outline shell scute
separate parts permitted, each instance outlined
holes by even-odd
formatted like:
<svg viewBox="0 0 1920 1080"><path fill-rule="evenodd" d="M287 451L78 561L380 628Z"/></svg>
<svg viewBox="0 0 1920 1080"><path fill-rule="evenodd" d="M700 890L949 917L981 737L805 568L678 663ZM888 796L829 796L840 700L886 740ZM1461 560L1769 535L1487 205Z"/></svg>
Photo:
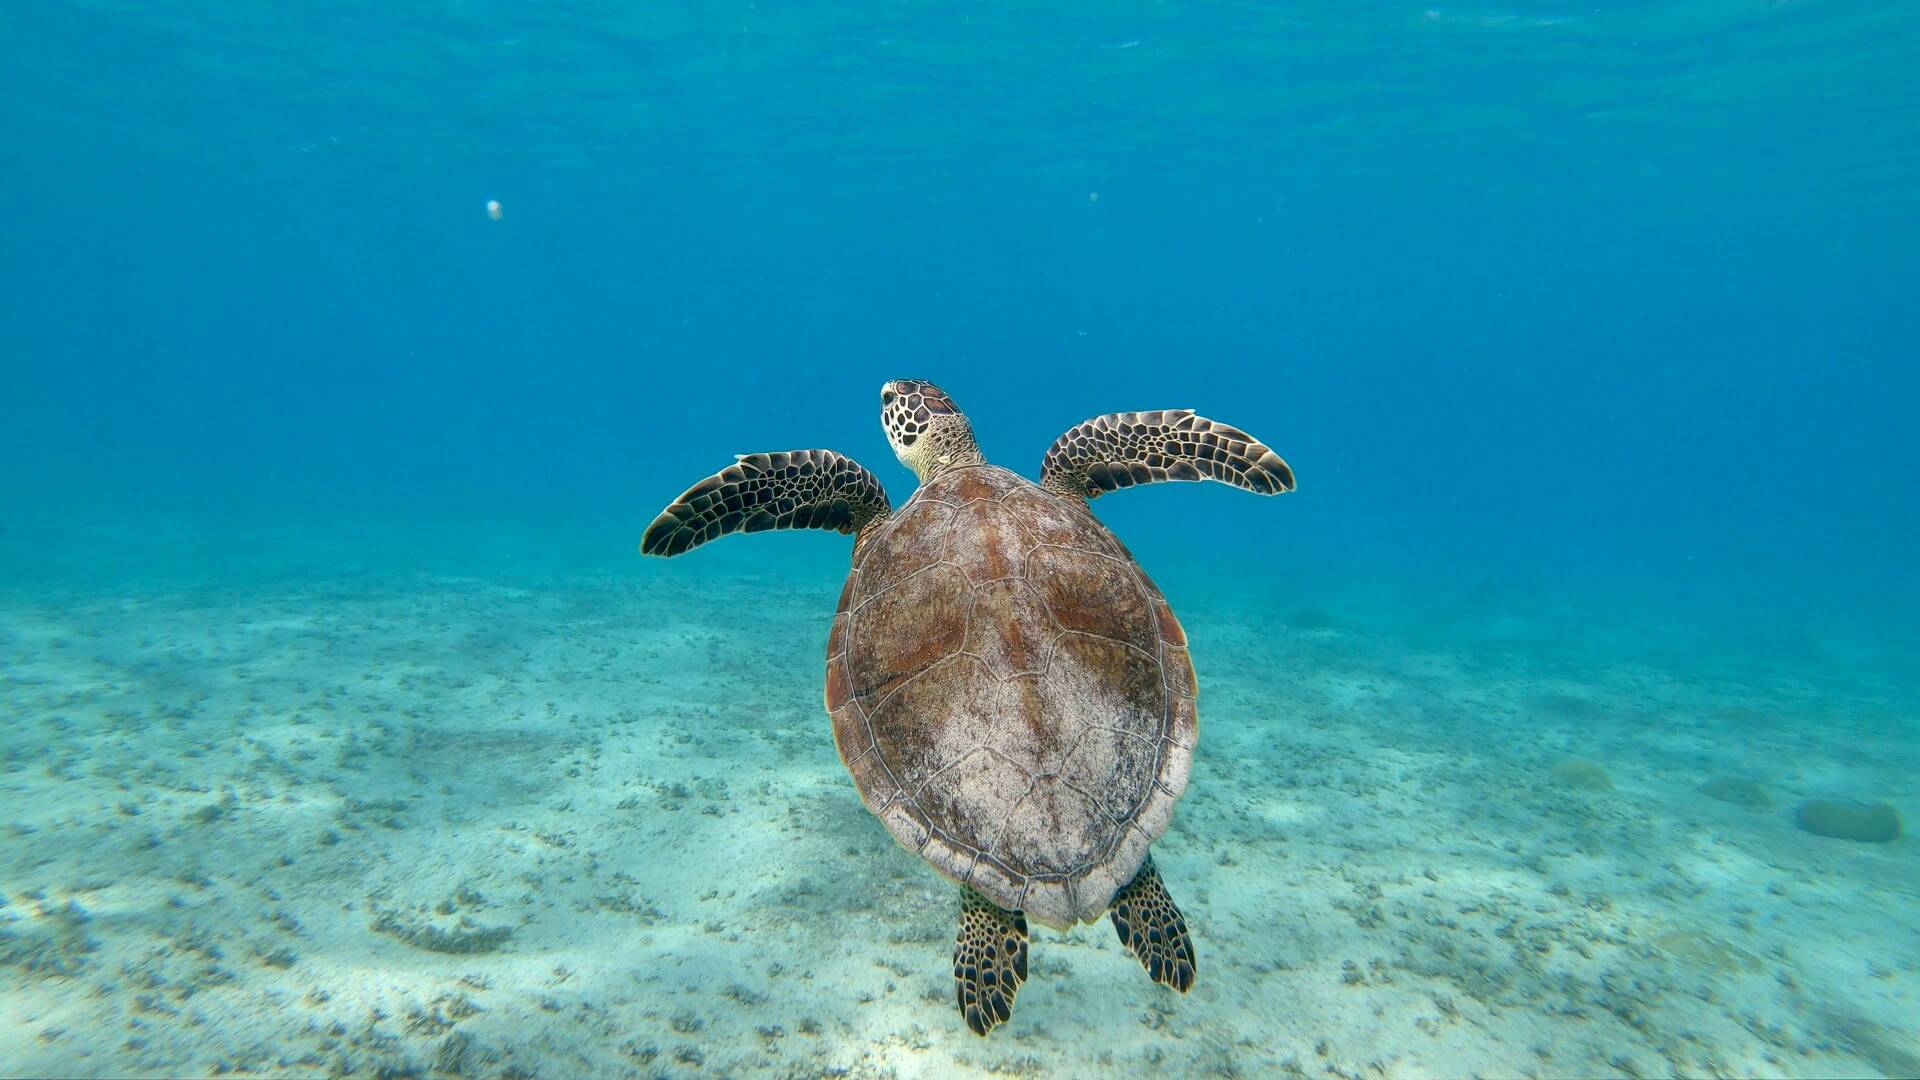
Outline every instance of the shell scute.
<svg viewBox="0 0 1920 1080"><path fill-rule="evenodd" d="M825 696L826 708L830 714L838 711L846 705L851 694L851 685L844 658L837 656L829 662L825 685Z"/></svg>
<svg viewBox="0 0 1920 1080"><path fill-rule="evenodd" d="M953 566L937 564L915 572L863 599L850 615L847 649L854 692L867 702L882 696L906 679L920 674L938 661L961 651L965 642L971 594L963 575Z"/></svg>
<svg viewBox="0 0 1920 1080"><path fill-rule="evenodd" d="M1012 577L975 587L965 646L967 653L979 657L997 678L1045 672L1051 652L1055 629L1051 614L1035 589L1024 578Z"/></svg>
<svg viewBox="0 0 1920 1080"><path fill-rule="evenodd" d="M1027 559L1027 575L1062 628L1123 641L1151 654L1157 652L1158 629L1149 611L1147 599L1138 583L1139 571L1129 562L1089 555L1081 550L1051 545L1036 546Z"/></svg>

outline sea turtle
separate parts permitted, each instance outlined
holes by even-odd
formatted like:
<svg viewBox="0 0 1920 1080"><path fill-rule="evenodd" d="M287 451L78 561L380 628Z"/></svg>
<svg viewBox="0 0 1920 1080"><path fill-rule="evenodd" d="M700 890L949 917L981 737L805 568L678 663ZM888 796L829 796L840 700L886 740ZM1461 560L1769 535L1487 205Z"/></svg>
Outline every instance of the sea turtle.
<svg viewBox="0 0 1920 1080"><path fill-rule="evenodd" d="M1197 732L1196 684L1184 633L1162 595L1122 544L1090 513L1088 501L1111 490L1162 480L1217 480L1265 495L1293 490L1294 476L1282 458L1244 431L1178 409L1097 416L1066 431L1046 453L1039 485L984 460L967 419L947 394L928 382L900 380L882 386L880 415L891 447L922 485L896 513L876 475L839 453L818 449L748 455L689 489L651 523L640 545L644 553L673 556L730 533L809 527L855 534L852 566L830 631L824 693L837 747L866 805L900 843L961 887L961 914L953 966L957 1001L968 1027L982 1035L1009 1019L1016 992L1027 976L1028 918L1061 930L1109 913L1118 935L1155 980L1185 993L1195 977L1195 954L1186 925L1149 857L1188 781Z"/></svg>

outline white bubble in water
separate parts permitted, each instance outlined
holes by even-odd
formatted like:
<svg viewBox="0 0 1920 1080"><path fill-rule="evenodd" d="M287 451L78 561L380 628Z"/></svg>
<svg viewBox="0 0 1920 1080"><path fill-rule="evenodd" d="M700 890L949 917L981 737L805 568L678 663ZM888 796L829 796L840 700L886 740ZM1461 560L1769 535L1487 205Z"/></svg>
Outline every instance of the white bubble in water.
<svg viewBox="0 0 1920 1080"><path fill-rule="evenodd" d="M503 216L503 209L501 203L496 199L490 199L486 204L486 213L490 220L497 221L501 220Z"/></svg>

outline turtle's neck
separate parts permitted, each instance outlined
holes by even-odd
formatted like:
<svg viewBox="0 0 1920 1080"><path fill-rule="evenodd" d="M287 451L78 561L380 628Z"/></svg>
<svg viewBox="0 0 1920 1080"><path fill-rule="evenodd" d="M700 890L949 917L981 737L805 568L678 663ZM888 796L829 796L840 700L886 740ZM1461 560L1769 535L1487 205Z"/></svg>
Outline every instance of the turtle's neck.
<svg viewBox="0 0 1920 1080"><path fill-rule="evenodd" d="M947 474L960 469L985 465L986 461L977 448L970 447L966 453L942 457L932 462L927 470L919 476L922 484L929 483Z"/></svg>
<svg viewBox="0 0 1920 1080"><path fill-rule="evenodd" d="M920 467L915 470L923 486L954 470L986 464L969 424L963 420L959 423L942 424L928 431L913 462Z"/></svg>

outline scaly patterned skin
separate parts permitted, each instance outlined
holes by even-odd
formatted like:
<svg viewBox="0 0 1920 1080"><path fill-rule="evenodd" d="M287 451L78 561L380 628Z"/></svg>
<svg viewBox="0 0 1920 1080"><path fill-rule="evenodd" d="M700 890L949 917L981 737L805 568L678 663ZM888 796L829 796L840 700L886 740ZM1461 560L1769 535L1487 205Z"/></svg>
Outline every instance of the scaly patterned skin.
<svg viewBox="0 0 1920 1080"><path fill-rule="evenodd" d="M1164 886L1150 857L1134 879L1115 896L1111 908L1111 920L1119 938L1138 958L1153 980L1183 993L1192 989L1196 971L1195 953L1182 915Z"/></svg>
<svg viewBox="0 0 1920 1080"><path fill-rule="evenodd" d="M1015 997L1028 972L1028 927L1021 913L1002 910L969 888L963 888L961 919L956 942L953 968L957 1003L970 1030L985 1037L996 1025L1009 1021Z"/></svg>
<svg viewBox="0 0 1920 1080"><path fill-rule="evenodd" d="M657 516L645 532L640 547L644 554L674 556L726 534L781 529L816 528L852 534L890 513L890 503L877 477L856 462L829 449L739 455L736 463L694 485Z"/></svg>
<svg viewBox="0 0 1920 1080"><path fill-rule="evenodd" d="M931 383L916 380L895 380L882 385L882 425L899 460L914 471L923 485L952 469L985 463L968 420L945 393Z"/></svg>
<svg viewBox="0 0 1920 1080"><path fill-rule="evenodd" d="M1294 491L1294 476L1289 466L1272 450L1242 430L1195 415L1191 410L1114 413L1092 418L1068 430L1051 447L1043 460L1042 485L1059 493L1090 499L1114 490L1151 482L1215 480L1263 495Z"/></svg>

